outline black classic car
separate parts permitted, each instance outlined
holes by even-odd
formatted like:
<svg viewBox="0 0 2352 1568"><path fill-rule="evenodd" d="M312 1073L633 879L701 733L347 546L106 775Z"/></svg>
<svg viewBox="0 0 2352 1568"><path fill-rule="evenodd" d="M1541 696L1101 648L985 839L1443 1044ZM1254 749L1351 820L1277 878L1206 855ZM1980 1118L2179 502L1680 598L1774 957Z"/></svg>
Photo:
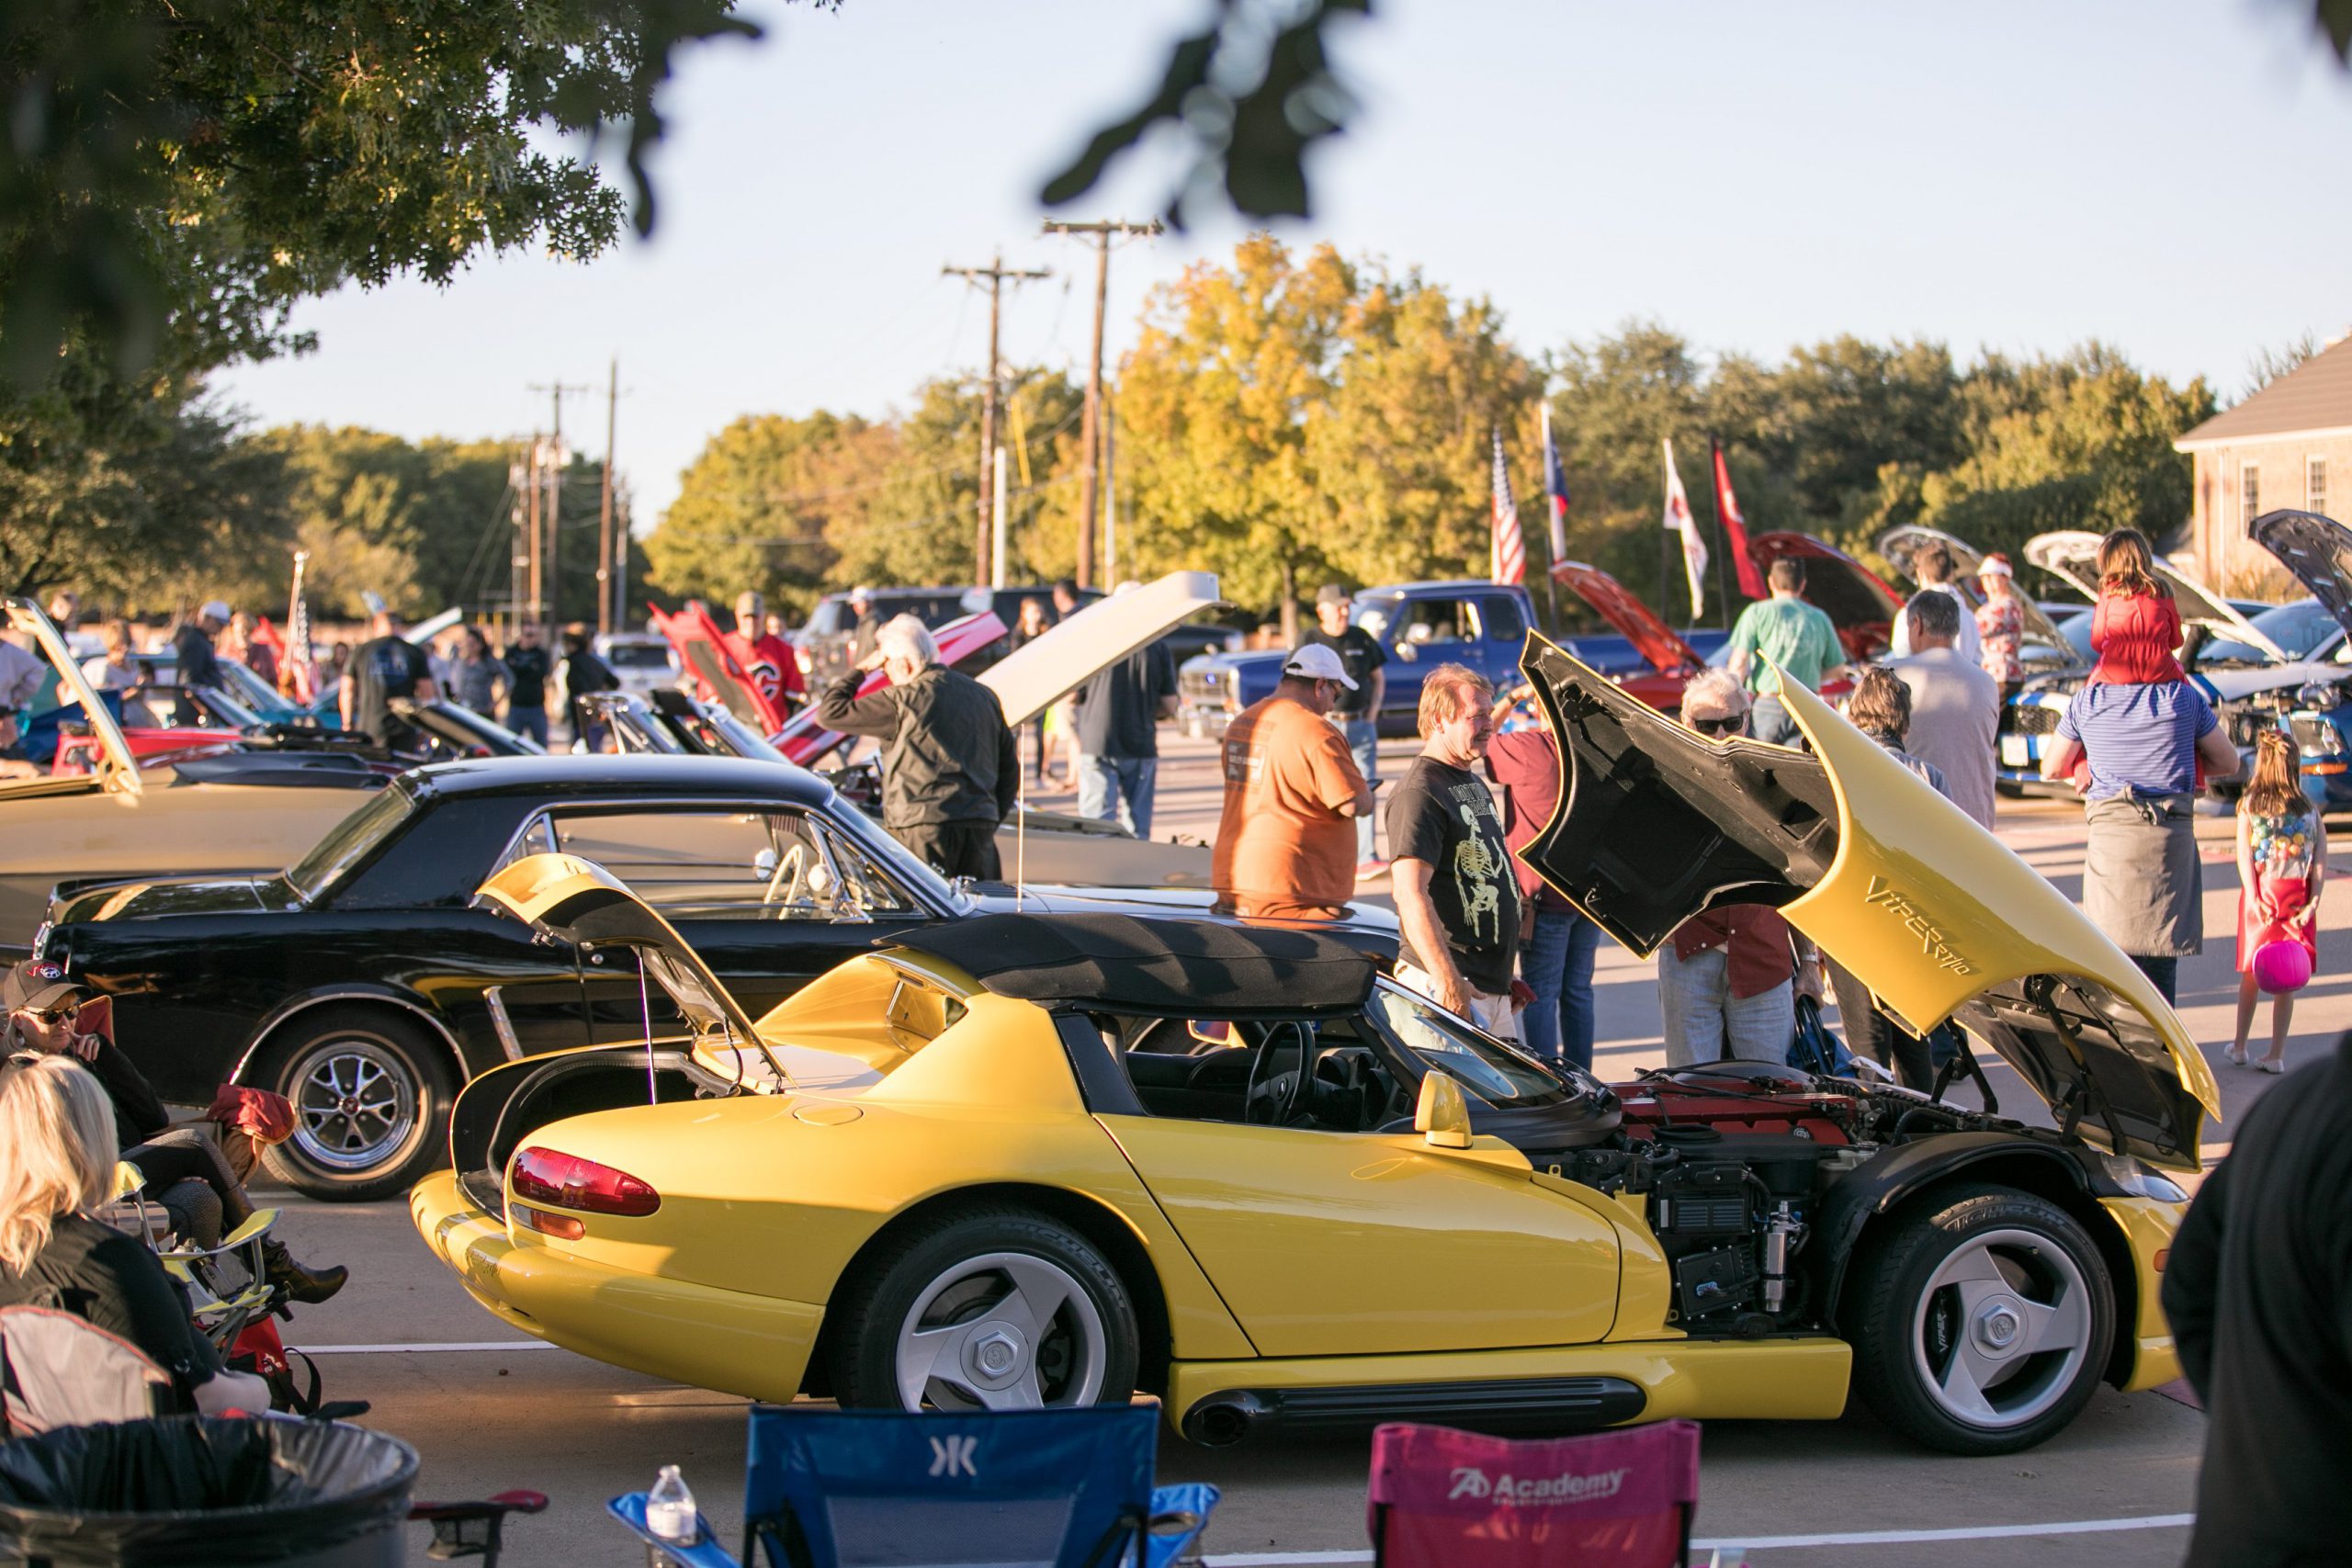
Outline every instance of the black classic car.
<svg viewBox="0 0 2352 1568"><path fill-rule="evenodd" d="M677 1027L662 990L605 958L552 944L474 897L474 890L509 862L540 852L573 852L613 869L674 923L755 1017L854 953L917 926L1000 908L1193 916L1207 912L1210 894L1193 889L992 888L946 883L812 773L792 766L713 757L570 756L441 763L400 775L281 874L60 887L33 953L115 999L117 1039L168 1100L203 1103L224 1080L276 1089L296 1104L298 1133L269 1153L274 1172L312 1196L356 1201L401 1191L444 1154L446 1111L458 1088L490 1066L550 1049L639 1039ZM1394 956L1397 930L1387 911L1361 906L1337 932L1374 956Z"/></svg>

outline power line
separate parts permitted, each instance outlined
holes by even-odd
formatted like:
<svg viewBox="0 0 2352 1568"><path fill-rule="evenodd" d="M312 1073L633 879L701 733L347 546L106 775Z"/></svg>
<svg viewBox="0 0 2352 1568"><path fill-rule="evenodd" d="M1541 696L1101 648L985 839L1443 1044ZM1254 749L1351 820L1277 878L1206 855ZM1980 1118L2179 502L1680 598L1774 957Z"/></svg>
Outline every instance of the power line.
<svg viewBox="0 0 2352 1568"><path fill-rule="evenodd" d="M989 301L989 326L983 415L982 445L978 481L978 515L974 581L984 583L988 579L994 521L991 505L992 473L996 458L999 386L1001 378L1000 329L1003 284L1045 279L1052 275L1046 270L1006 269L1000 253L988 267L943 265L941 275L960 276L976 288L985 279Z"/></svg>

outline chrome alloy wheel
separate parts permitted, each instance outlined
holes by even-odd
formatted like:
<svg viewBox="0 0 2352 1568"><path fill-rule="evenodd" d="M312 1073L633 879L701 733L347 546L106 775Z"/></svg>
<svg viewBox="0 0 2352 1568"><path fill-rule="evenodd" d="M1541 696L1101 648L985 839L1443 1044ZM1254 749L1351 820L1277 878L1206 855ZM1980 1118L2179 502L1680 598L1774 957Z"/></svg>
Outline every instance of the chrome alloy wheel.
<svg viewBox="0 0 2352 1568"><path fill-rule="evenodd" d="M417 1123L418 1089L406 1061L379 1043L360 1036L322 1040L300 1058L289 1075L297 1122L294 1139L305 1156L323 1167L341 1171L362 1171L384 1163L406 1145Z"/></svg>
<svg viewBox="0 0 2352 1568"><path fill-rule="evenodd" d="M899 1331L895 1377L905 1409L1020 1409L1093 1404L1100 1395L1107 1350L1105 1325L1091 1296L1072 1275L1054 1262L1028 1254L1000 1251L965 1259L949 1267L921 1292Z"/></svg>
<svg viewBox="0 0 2352 1568"><path fill-rule="evenodd" d="M2073 1384L2089 1351L2093 1325L2090 1290L2072 1257L2048 1236L2023 1229L2000 1229L1972 1237L1944 1260L1920 1295L1912 1324L1912 1352L1929 1397L1955 1421L1981 1429L2005 1429L2030 1422L2057 1402Z"/></svg>

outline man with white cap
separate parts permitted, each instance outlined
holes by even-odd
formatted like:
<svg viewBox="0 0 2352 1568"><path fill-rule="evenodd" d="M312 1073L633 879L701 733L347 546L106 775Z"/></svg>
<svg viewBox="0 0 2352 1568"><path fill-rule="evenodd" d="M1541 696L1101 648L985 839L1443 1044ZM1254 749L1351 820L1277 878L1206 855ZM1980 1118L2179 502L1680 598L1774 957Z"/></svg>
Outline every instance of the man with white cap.
<svg viewBox="0 0 2352 1568"><path fill-rule="evenodd" d="M213 640L230 623L233 615L227 603L216 599L203 604L193 621L182 624L173 637L177 683L188 687L219 686L221 682Z"/></svg>
<svg viewBox="0 0 2352 1568"><path fill-rule="evenodd" d="M1289 656L1275 692L1241 713L1227 726L1222 748L1223 810L1213 855L1213 876L1220 908L1248 918L1330 919L1344 917L1355 883L1356 837L1353 822L1373 810L1373 796L1340 732L1328 719L1341 693L1355 688L1338 654L1326 646L1306 645Z"/></svg>

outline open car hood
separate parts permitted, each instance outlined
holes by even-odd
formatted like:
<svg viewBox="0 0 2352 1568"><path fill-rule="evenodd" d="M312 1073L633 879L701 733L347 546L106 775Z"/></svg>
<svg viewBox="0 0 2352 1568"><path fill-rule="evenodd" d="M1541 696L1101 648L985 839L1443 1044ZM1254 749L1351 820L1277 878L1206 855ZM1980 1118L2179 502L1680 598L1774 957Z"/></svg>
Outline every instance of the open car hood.
<svg viewBox="0 0 2352 1568"><path fill-rule="evenodd" d="M730 1039L752 1049L760 1045L757 1032L726 988L669 922L637 897L621 881L595 863L566 853L541 853L526 857L498 872L478 893L545 936L584 951L627 949L645 963L647 976L671 995L698 1040Z"/></svg>
<svg viewBox="0 0 2352 1568"><path fill-rule="evenodd" d="M2245 643L2278 661L2288 662L2289 655L2218 595L2158 555L2153 561L2153 572L2171 589L2184 624L2207 626L2215 636ZM2095 605L2100 594L2096 554L2102 536L2086 531L2064 530L2036 536L2027 543L2024 553L2030 563L2064 580Z"/></svg>
<svg viewBox="0 0 2352 1568"><path fill-rule="evenodd" d="M106 788L133 795L144 793L138 763L115 716L91 686L57 628L40 606L28 598L10 596L1 601L10 629L30 637L40 654L47 659L60 678L61 707L78 705L97 743L101 760L98 767Z"/></svg>
<svg viewBox="0 0 2352 1568"><path fill-rule="evenodd" d="M1917 581L1912 558L1931 544L1941 544L1952 557L1961 579L1963 594L1973 604L1981 604L1984 598L1976 584L1984 556L1954 536L1927 526L1908 525L1889 529L1875 540L1876 548L1909 581ZM2062 653L2071 653L2071 645L2040 605L2013 583L2012 594L2019 605L2023 636L2026 641L2046 645Z"/></svg>
<svg viewBox="0 0 2352 1568"><path fill-rule="evenodd" d="M2282 509L2258 516L2248 529L2252 537L2279 561L2352 637L2352 529L2319 513Z"/></svg>
<svg viewBox="0 0 2352 1568"><path fill-rule="evenodd" d="M1066 694L1202 611L1226 608L1215 573L1177 570L1126 592L1113 594L1089 604L983 672L978 679L999 695L1007 723L1016 729Z"/></svg>
<svg viewBox="0 0 2352 1568"><path fill-rule="evenodd" d="M650 609L648 624L668 639L680 662L680 668L741 719L758 728L763 735L774 733L786 726L787 715L757 688L749 672L729 649L720 627L702 603L695 600L674 614Z"/></svg>
<svg viewBox="0 0 2352 1568"><path fill-rule="evenodd" d="M1812 694L1792 685L1784 697L1815 754L1746 739L1713 741L1662 716L1548 641L1534 636L1521 662L1561 743L1565 783L1554 819L1521 853L1544 879L1625 946L1646 956L1689 917L1729 903L1770 904L1868 985L1885 1007L1919 1033L1951 1017L2016 1069L2068 1130L2107 1148L2178 1168L2197 1169L2201 1118L2219 1115L2218 1091L2203 1055L2143 973L2039 874Z"/></svg>
<svg viewBox="0 0 2352 1568"><path fill-rule="evenodd" d="M1828 615L1850 657L1857 660L1870 660L1888 646L1894 616L1900 612L1904 600L1877 575L1850 555L1812 536L1798 532L1778 531L1756 535L1749 540L1749 553L1763 573L1780 558L1796 558L1805 562L1807 581L1804 598Z"/></svg>
<svg viewBox="0 0 2352 1568"><path fill-rule="evenodd" d="M1679 634L1607 571L1581 561L1563 560L1550 568L1552 579L1567 586L1629 640L1658 673L1670 675L1697 670L1705 663Z"/></svg>

